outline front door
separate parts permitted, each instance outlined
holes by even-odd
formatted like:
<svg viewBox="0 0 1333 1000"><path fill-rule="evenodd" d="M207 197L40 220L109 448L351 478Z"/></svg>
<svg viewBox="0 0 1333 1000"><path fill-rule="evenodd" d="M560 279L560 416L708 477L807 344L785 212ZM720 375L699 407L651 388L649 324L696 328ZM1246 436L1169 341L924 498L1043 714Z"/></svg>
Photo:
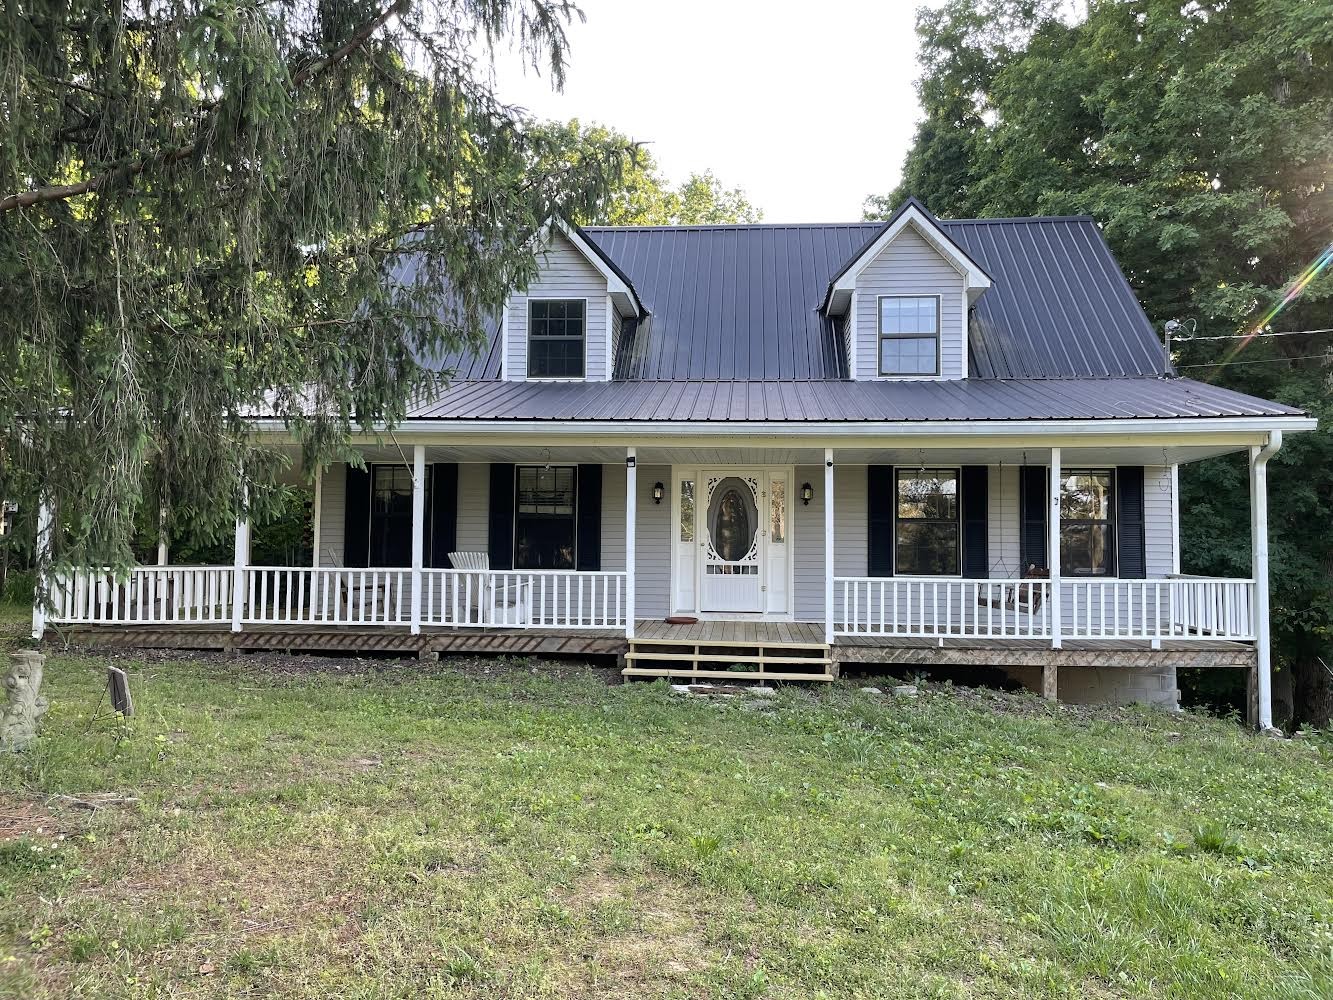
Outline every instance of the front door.
<svg viewBox="0 0 1333 1000"><path fill-rule="evenodd" d="M760 613L764 611L763 526L760 519L763 508L763 479L758 473L733 470L709 470L702 473L703 491L699 498L702 527L700 533L700 612Z"/></svg>

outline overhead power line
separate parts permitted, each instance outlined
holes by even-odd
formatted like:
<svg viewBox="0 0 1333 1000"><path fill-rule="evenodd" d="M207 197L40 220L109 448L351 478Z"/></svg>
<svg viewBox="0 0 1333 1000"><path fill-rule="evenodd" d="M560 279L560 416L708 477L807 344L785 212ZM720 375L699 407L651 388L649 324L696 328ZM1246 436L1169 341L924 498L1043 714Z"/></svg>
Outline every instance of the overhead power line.
<svg viewBox="0 0 1333 1000"><path fill-rule="evenodd" d="M1248 334L1216 335L1201 336L1171 337L1172 345L1197 341L1215 341L1238 340L1333 333L1333 328L1320 328L1304 330L1264 332Z"/></svg>
<svg viewBox="0 0 1333 1000"><path fill-rule="evenodd" d="M1317 355L1311 355L1239 361L1222 361L1181 365L1174 366L1178 369L1208 367L1224 367L1238 365L1248 365L1277 363L1301 360L1319 359L1330 360L1330 354L1321 354Z"/></svg>

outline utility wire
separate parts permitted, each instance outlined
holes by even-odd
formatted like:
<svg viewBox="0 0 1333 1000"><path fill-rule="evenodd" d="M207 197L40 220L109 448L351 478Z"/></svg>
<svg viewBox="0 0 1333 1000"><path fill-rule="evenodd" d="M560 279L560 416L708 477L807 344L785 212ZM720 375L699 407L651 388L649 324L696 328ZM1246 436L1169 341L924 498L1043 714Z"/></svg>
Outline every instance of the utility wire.
<svg viewBox="0 0 1333 1000"><path fill-rule="evenodd" d="M1224 367L1236 365L1248 365L1278 363L1299 360L1320 359L1329 360L1330 354L1321 354L1267 359L1260 359L1240 361L1223 361L1182 365L1174 366L1178 369L1208 367Z"/></svg>
<svg viewBox="0 0 1333 1000"><path fill-rule="evenodd" d="M1172 337L1171 341L1172 345L1194 341L1214 341L1239 340L1333 333L1333 327L1316 329L1288 331L1264 332L1252 334L1215 335L1204 336Z"/></svg>

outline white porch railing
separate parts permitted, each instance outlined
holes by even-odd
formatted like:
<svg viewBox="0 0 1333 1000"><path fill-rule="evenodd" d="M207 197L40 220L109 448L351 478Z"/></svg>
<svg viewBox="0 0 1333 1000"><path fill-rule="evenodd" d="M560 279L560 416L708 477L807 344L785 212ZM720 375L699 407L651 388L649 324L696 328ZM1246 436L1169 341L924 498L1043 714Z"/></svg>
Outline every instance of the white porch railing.
<svg viewBox="0 0 1333 1000"><path fill-rule="evenodd" d="M233 616L233 567L134 567L124 579L105 569L59 575L54 581L52 622L70 624L223 624L237 620L243 625L412 626L412 570L397 568L364 569L293 567L248 567L242 570L240 615ZM623 630L627 622L626 572L549 571L467 571L428 569L421 571L420 625L427 626L534 628L601 628Z"/></svg>
<svg viewBox="0 0 1333 1000"><path fill-rule="evenodd" d="M834 634L846 636L955 637L1053 639L1051 608L1053 585L1049 580L980 580L860 577L835 580ZM1253 580L1182 578L1139 580L1066 579L1060 580L1061 639L1254 641L1255 635L1255 600Z"/></svg>
<svg viewBox="0 0 1333 1000"><path fill-rule="evenodd" d="M1074 638L1156 640L1217 640L1252 641L1255 637L1253 580L1191 577L1148 580L1062 580L1061 587L1066 596L1064 607L1066 635Z"/></svg>
<svg viewBox="0 0 1333 1000"><path fill-rule="evenodd" d="M422 625L470 627L606 628L623 629L626 624L626 572L612 571L470 571L433 569L423 571Z"/></svg>
<svg viewBox="0 0 1333 1000"><path fill-rule="evenodd" d="M1021 638L1044 639L1052 635L1049 602L1050 580L971 580L902 577L884 578L836 578L834 632L838 635L921 637Z"/></svg>
<svg viewBox="0 0 1333 1000"><path fill-rule="evenodd" d="M288 625L303 624L411 626L411 570L394 568L368 569L290 567L249 567L244 570L246 603L240 620L244 624Z"/></svg>
<svg viewBox="0 0 1333 1000"><path fill-rule="evenodd" d="M222 623L231 621L233 569L229 567L168 566L164 567L134 567L123 579L107 569L89 569L57 575L53 580L51 598L54 605L51 621L73 624L119 625L123 624Z"/></svg>

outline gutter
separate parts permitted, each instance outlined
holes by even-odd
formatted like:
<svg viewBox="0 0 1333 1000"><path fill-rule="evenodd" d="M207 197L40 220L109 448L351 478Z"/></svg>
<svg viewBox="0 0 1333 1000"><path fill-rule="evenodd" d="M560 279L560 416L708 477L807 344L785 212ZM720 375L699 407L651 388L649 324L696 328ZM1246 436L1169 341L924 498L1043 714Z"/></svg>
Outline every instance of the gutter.
<svg viewBox="0 0 1333 1000"><path fill-rule="evenodd" d="M748 436L809 440L836 437L898 437L920 439L955 437L982 439L1022 436L1039 438L1071 434L1089 438L1149 435L1165 435L1181 440L1196 434L1275 434L1280 443L1282 431L1297 432L1315 430L1319 422L1312 417L1295 415L1267 417L1127 418L1034 420L932 421L677 421L667 422L645 421L558 419L450 419L408 418L392 429L397 435L450 433L484 436L545 436L631 439L640 442L654 438L714 438ZM261 432L283 434L289 430L281 419L257 418L254 425ZM378 426L366 433L387 433L389 428Z"/></svg>

